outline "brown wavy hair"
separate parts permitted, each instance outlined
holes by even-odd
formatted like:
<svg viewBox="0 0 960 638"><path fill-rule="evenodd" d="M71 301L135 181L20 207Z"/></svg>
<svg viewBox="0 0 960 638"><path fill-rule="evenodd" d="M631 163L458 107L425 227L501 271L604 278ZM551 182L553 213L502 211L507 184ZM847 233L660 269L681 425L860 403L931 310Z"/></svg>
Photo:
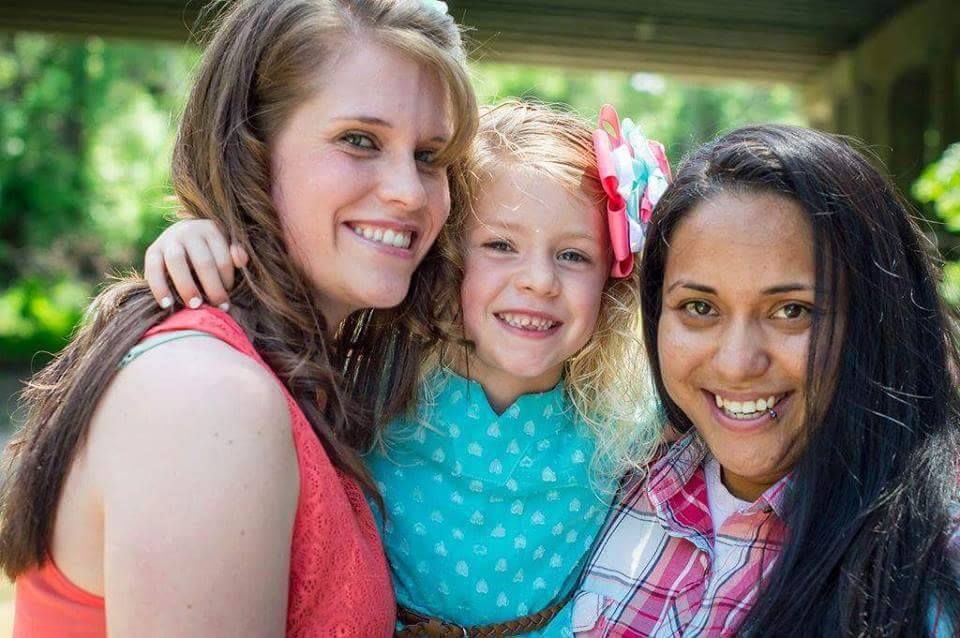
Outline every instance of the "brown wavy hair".
<svg viewBox="0 0 960 638"><path fill-rule="evenodd" d="M187 215L216 221L252 257L232 295L241 323L257 349L300 405L334 465L375 494L375 490L355 450L372 436L368 410L351 410L351 393L342 391L343 371L350 377L381 373L373 357L357 356L369 351L389 356L391 339L367 314L357 313L342 326L328 331L315 292L301 268L290 260L271 194L270 149L274 140L295 109L318 90L325 62L340 49L367 40L389 47L434 71L445 84L456 130L439 161L457 159L476 129L476 103L465 69L465 58L460 31L450 16L419 0L245 0L216 3L207 9L214 18L209 41L181 121L172 164L173 188ZM0 564L10 578L47 559L60 494L73 459L86 440L92 414L123 356L149 328L170 314L156 306L143 280L134 276L110 286L95 299L71 343L43 370L30 381L22 396L27 421L8 446L0 498ZM342 349L341 336L349 335L350 353ZM419 276L412 286L430 278Z"/></svg>

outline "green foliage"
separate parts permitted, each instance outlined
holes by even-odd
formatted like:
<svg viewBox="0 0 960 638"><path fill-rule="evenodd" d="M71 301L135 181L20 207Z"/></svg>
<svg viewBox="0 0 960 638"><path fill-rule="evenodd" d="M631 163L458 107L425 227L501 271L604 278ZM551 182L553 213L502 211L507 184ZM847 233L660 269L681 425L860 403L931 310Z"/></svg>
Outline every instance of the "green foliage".
<svg viewBox="0 0 960 638"><path fill-rule="evenodd" d="M196 51L180 47L102 41L98 38L72 39L20 33L0 35L0 338L0 361L28 357L36 349L60 349L96 282L118 267L140 262L145 246L157 235L170 208L168 174L174 131L173 119L183 100Z"/></svg>
<svg viewBox="0 0 960 638"><path fill-rule="evenodd" d="M960 233L960 143L949 146L941 158L926 168L913 186L913 195L922 203L932 205L938 217L944 221L947 230L954 233ZM943 290L944 296L951 305L960 306L960 261L950 261L945 264Z"/></svg>
<svg viewBox="0 0 960 638"><path fill-rule="evenodd" d="M581 115L594 120L602 103L614 104L621 117L629 117L640 124L646 136L659 140L665 145L672 163L676 164L684 154L721 133L749 123L768 122L804 124L794 91L785 85L763 86L733 82L706 86L654 74L640 73L577 71L509 65L479 64L475 70L475 81L481 102L493 102L511 95L570 106Z"/></svg>
<svg viewBox="0 0 960 638"><path fill-rule="evenodd" d="M74 280L62 279L53 283L36 278L28 278L20 281L0 294L0 364L29 360L38 351L56 351L66 345L66 339L82 316L83 309L90 299L91 289L88 285Z"/></svg>

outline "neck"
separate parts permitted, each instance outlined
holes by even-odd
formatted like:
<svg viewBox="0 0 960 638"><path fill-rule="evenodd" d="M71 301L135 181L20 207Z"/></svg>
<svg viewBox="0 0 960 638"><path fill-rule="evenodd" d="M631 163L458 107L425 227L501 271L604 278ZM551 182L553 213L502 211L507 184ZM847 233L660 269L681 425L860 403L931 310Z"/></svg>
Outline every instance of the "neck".
<svg viewBox="0 0 960 638"><path fill-rule="evenodd" d="M325 299L321 299L319 303L319 309L326 323L326 329L328 333L332 334L336 333L338 326L353 312L358 309L349 307L344 304L338 303Z"/></svg>
<svg viewBox="0 0 960 638"><path fill-rule="evenodd" d="M752 503L759 499L762 494L779 481L783 475L774 477L750 478L739 476L727 470L721 466L721 480L725 487L729 490L732 495L741 500Z"/></svg>
<svg viewBox="0 0 960 638"><path fill-rule="evenodd" d="M473 356L467 361L461 358L450 367L459 375L477 382L482 388L491 407L497 414L501 414L522 395L549 391L559 382L562 375L562 366L535 377L523 377L510 374L500 370L494 370L478 361Z"/></svg>

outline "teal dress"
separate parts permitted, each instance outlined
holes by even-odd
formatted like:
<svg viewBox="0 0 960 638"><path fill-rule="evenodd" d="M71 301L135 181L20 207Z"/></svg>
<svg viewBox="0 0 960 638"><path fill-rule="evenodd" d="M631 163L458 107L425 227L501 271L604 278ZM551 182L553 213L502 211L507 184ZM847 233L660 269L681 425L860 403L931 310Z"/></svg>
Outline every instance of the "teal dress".
<svg viewBox="0 0 960 638"><path fill-rule="evenodd" d="M415 418L394 420L386 434L389 448L371 453L366 460L386 503L385 519L379 521L398 602L416 611L464 626L503 622L542 610L563 597L574 587L586 557L609 509L613 488L591 480L591 459L596 444L590 429L580 421L561 384L544 393L524 395L499 415L490 407L480 384L441 369L421 389L421 401ZM531 636L572 636L571 610L568 604L547 628Z"/></svg>

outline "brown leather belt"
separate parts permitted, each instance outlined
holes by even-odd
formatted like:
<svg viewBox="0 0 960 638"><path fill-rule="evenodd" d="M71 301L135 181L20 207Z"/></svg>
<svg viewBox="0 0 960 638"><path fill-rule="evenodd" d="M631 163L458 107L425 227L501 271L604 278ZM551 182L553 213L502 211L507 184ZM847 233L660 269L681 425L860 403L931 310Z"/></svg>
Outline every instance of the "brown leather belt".
<svg viewBox="0 0 960 638"><path fill-rule="evenodd" d="M469 626L465 627L420 614L402 606L398 606L398 620L406 626L394 633L397 638L498 638L522 635L526 633L544 628L557 614L572 597L572 591L560 601L549 607L521 618L494 624Z"/></svg>

